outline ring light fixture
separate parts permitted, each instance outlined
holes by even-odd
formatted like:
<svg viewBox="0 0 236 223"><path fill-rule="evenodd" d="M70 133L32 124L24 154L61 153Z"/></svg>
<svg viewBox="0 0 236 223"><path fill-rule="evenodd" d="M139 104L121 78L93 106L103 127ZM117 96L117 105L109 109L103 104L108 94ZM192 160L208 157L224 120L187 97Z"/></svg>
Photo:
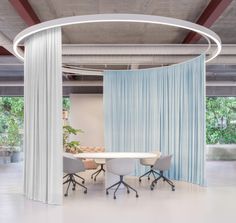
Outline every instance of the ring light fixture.
<svg viewBox="0 0 236 223"><path fill-rule="evenodd" d="M77 24L83 24L109 22L125 22L140 23L155 24L164 25L181 28L196 32L206 39L208 43L208 49L202 53L206 53L210 50L211 46L211 40L216 44L217 48L207 57L205 62L208 62L212 60L220 54L222 46L221 45L221 39L216 33L209 29L203 26L190 22L183 20L167 17L150 15L136 14L95 14L93 15L87 15L67 17L52 20L41 23L27 28L18 34L15 38L13 44L13 48L16 57L17 57L22 61L24 61L24 56L18 51L18 47L26 38L30 38L30 36L41 31L47 30L52 28L65 26Z"/></svg>

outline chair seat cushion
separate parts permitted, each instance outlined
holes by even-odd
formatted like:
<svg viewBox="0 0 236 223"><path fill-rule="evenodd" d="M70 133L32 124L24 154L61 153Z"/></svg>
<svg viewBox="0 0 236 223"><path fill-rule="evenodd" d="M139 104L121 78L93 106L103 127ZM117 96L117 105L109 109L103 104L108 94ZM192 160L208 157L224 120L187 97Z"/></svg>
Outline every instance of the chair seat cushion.
<svg viewBox="0 0 236 223"><path fill-rule="evenodd" d="M159 151L155 151L152 153L155 153L157 155L156 158L146 158L140 159L140 163L145 166L153 166L158 158L160 158L161 154Z"/></svg>
<svg viewBox="0 0 236 223"><path fill-rule="evenodd" d="M105 164L105 159L94 159L95 163L99 165L101 164Z"/></svg>
<svg viewBox="0 0 236 223"><path fill-rule="evenodd" d="M90 169L97 169L98 165L100 164L104 164L106 160L102 161L102 158L100 162L98 159L98 162L93 159L86 159L82 162L84 162L85 168L85 169L89 170ZM99 147L85 146L81 146L80 149L83 152L104 152L104 147Z"/></svg>
<svg viewBox="0 0 236 223"><path fill-rule="evenodd" d="M93 159L86 159L84 160L83 161L84 165L86 170L93 169L97 169L98 165L96 163Z"/></svg>
<svg viewBox="0 0 236 223"><path fill-rule="evenodd" d="M147 166L153 166L157 159L155 158L144 158L146 159L141 159L140 162L142 165Z"/></svg>

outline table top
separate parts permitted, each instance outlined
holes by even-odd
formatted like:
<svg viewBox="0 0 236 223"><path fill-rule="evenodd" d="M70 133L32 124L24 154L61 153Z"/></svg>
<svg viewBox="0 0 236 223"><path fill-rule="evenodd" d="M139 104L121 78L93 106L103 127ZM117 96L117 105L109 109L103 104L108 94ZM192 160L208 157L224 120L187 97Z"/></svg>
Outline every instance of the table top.
<svg viewBox="0 0 236 223"><path fill-rule="evenodd" d="M96 152L92 153L88 152L90 153L84 153L74 154L74 156L78 158L93 159L107 159L124 158L132 158L136 159L147 158L154 158L158 155L154 153L149 153L131 152Z"/></svg>

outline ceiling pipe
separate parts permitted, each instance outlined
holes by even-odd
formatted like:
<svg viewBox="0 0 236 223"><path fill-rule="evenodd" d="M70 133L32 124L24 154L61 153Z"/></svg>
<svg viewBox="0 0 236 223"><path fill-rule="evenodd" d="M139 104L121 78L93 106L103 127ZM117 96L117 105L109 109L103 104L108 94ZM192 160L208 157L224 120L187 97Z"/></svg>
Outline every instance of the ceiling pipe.
<svg viewBox="0 0 236 223"><path fill-rule="evenodd" d="M63 84L64 87L83 86L103 86L103 82L101 81L64 81ZM11 87L24 86L24 82L22 81L1 81L0 83L0 87L1 86L7 87L5 86Z"/></svg>
<svg viewBox="0 0 236 223"><path fill-rule="evenodd" d="M112 44L63 44L62 49L62 54L66 56L79 55L196 55L200 54L206 50L208 46L205 44L165 44ZM236 55L236 44L222 44L222 50L220 55ZM213 45L211 50L208 52L211 53L217 48Z"/></svg>
<svg viewBox="0 0 236 223"><path fill-rule="evenodd" d="M160 66L180 63L188 60L193 58L193 56L189 55L157 55L159 56L153 55L139 55L141 56L133 55L101 55L103 56L95 55L81 55L77 56L63 56L62 60L63 64L78 65L84 65L86 68L86 65L124 65L137 64L141 65ZM232 56L233 55L222 55L209 62L208 65L211 64L224 64L226 65L235 64L236 59L236 55Z"/></svg>
<svg viewBox="0 0 236 223"><path fill-rule="evenodd" d="M206 86L216 86L214 87L221 86L232 86L236 87L236 81L207 81L206 84Z"/></svg>
<svg viewBox="0 0 236 223"><path fill-rule="evenodd" d="M63 84L64 87L83 86L103 86L103 81L64 81ZM231 86L236 87L236 81L207 81L206 84L206 86L216 86L214 87L221 86ZM0 87L1 86L7 87L5 86L11 87L24 86L24 82L22 81L1 81L0 83Z"/></svg>
<svg viewBox="0 0 236 223"><path fill-rule="evenodd" d="M95 76L93 75L99 76L103 75L103 72L102 71L90 70L79 69L78 67L78 69L70 68L62 67L62 71L65 73L72 73L74 75L85 75L89 76L90 75Z"/></svg>

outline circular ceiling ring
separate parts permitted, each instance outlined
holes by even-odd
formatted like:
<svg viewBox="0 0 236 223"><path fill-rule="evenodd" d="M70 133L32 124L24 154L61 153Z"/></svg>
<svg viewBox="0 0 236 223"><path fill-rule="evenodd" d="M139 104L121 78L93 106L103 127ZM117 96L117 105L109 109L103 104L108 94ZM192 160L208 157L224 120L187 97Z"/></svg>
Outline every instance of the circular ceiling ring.
<svg viewBox="0 0 236 223"><path fill-rule="evenodd" d="M203 35L203 36L207 41L208 45L207 49L203 52L206 56L210 50L212 46L211 42L209 38Z"/></svg>
<svg viewBox="0 0 236 223"><path fill-rule="evenodd" d="M216 44L217 48L207 57L205 62L208 62L212 60L220 54L222 48L221 41L220 37L216 33L209 29L203 26L190 22L183 20L167 17L150 15L136 14L96 14L92 15L87 15L67 17L52 20L37 24L26 29L19 33L15 38L13 44L13 49L15 53L15 56L19 58L20 60L24 61L24 55L22 55L18 49L19 44L27 38L34 34L39 32L45 30L57 27L61 27L69 25L80 24L98 23L105 22L127 22L140 23L155 24L164 25L181 28L196 32L206 39L209 45L207 51L208 52L211 47L210 41L212 41Z"/></svg>

